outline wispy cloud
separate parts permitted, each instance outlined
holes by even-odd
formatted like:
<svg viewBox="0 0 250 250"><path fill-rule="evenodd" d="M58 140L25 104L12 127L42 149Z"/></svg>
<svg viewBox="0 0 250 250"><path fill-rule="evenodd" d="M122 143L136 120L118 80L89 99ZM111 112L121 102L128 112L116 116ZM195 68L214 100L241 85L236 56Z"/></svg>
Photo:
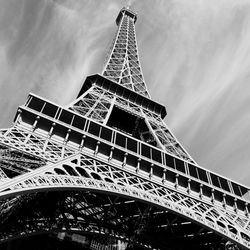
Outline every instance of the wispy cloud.
<svg viewBox="0 0 250 250"><path fill-rule="evenodd" d="M166 105L169 113L166 121L196 160L202 165L215 171L248 184L250 175L249 165L250 133L250 88L249 84L250 76L250 46L249 42L250 30L250 1L186 1L182 0L176 1L159 1L150 9L148 1L143 15L143 23L139 24L141 31L139 35L145 76L152 96ZM138 8L144 7L142 2Z"/></svg>
<svg viewBox="0 0 250 250"><path fill-rule="evenodd" d="M5 1L0 2L1 6L0 17L0 51L1 55L0 62L1 67L0 92L1 97L0 102L0 111L2 118L0 122L1 126L7 126L10 122L13 116L17 106L23 103L28 93L31 91L57 102L61 104L65 104L72 100L79 90L82 83L86 75L101 69L103 54L103 47L107 47L110 38L107 33L113 33L114 21L109 15L116 15L120 7L114 2L102 1L101 5L99 1L72 1L22 0L18 1L12 0L7 2ZM104 30L108 31L105 35Z"/></svg>

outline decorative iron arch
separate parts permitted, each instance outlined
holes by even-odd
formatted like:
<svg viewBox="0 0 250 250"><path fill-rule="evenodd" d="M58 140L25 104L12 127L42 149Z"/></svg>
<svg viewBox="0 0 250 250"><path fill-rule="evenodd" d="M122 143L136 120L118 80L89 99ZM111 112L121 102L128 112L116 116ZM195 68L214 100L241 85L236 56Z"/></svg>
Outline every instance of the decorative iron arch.
<svg viewBox="0 0 250 250"><path fill-rule="evenodd" d="M217 235L222 238L226 238L231 241L232 234L240 234L229 228L221 226L222 222L218 221L212 221L209 217L209 221L203 214L188 208L169 199L171 197L161 197L133 187L120 185L114 183L93 179L76 176L55 175L51 174L49 175L43 174L45 175L37 175L31 179L27 179L20 183L12 190L7 190L1 193L1 199L6 199L18 196L42 193L45 193L51 191L60 191L60 193L71 191L77 192L81 191L84 193L99 194L110 197L111 195L119 198L138 203L147 204L148 207L157 207L161 212L164 211L170 212L171 214L175 215L175 219L180 218L185 219L180 223L189 223L206 232L205 234L213 232L214 235ZM25 220L25 225L29 227L29 223ZM11 234L6 237L11 239ZM239 244L236 237L235 242ZM68 229L72 231L72 228ZM188 238L188 235L184 236ZM41 218L40 214L39 218Z"/></svg>

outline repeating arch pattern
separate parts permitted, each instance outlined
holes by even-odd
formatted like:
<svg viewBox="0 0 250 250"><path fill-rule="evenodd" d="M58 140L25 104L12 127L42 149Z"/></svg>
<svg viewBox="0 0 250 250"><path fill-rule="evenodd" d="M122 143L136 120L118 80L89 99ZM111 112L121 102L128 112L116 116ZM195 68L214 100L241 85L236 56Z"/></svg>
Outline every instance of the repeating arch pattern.
<svg viewBox="0 0 250 250"><path fill-rule="evenodd" d="M230 213L214 207L203 202L199 202L191 197L189 197L169 188L151 182L141 177L126 173L124 169L105 164L90 157L82 155L78 155L58 163L42 167L31 174L25 174L16 179L16 183L11 182L11 186L7 184L2 188L1 197L4 198L27 193L32 193L44 190L87 190L93 192L103 192L107 194L115 194L122 197L129 197L130 200L139 200L152 206L158 206L165 210L171 211L179 216L192 221L197 225L201 224L208 229L236 242L245 247L249 247L250 241L247 231L244 227L236 226L232 223ZM89 177L84 177L79 173L79 169L85 170L84 174ZM60 170L65 170L63 174L55 174ZM44 173L50 170L50 175ZM105 180L108 177L112 182Z"/></svg>

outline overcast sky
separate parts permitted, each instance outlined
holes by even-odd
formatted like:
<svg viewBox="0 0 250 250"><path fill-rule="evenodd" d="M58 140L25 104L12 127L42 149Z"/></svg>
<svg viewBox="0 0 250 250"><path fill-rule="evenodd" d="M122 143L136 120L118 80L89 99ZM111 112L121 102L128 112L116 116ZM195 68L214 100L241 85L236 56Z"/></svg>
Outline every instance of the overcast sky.
<svg viewBox="0 0 250 250"><path fill-rule="evenodd" d="M193 158L202 166L245 184L250 185L250 0L137 0L132 3L132 8L138 12L138 19L136 26L140 58L145 79L152 98L166 106L168 115L165 121ZM65 106L75 98L86 76L101 71L106 53L113 38L116 27L114 21L121 7L126 4L126 1L110 0L0 0L0 127L8 127L11 123L18 105L23 104L29 91Z"/></svg>

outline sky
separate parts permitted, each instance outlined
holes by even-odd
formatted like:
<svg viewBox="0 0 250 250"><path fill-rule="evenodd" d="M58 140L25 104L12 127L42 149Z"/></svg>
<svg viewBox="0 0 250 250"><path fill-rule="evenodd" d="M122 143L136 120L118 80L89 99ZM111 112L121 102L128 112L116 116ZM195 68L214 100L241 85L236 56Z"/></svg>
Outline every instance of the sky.
<svg viewBox="0 0 250 250"><path fill-rule="evenodd" d="M138 13L136 28L140 59L145 80L152 99L166 106L168 114L165 121L177 138L199 165L246 185L250 186L250 0L137 0L130 2L131 8ZM120 9L128 2L123 0L0 0L0 128L10 127L18 106L23 104L30 92L34 93L62 105L66 105L75 99L86 76L101 72L106 55L116 30L115 19Z"/></svg>

